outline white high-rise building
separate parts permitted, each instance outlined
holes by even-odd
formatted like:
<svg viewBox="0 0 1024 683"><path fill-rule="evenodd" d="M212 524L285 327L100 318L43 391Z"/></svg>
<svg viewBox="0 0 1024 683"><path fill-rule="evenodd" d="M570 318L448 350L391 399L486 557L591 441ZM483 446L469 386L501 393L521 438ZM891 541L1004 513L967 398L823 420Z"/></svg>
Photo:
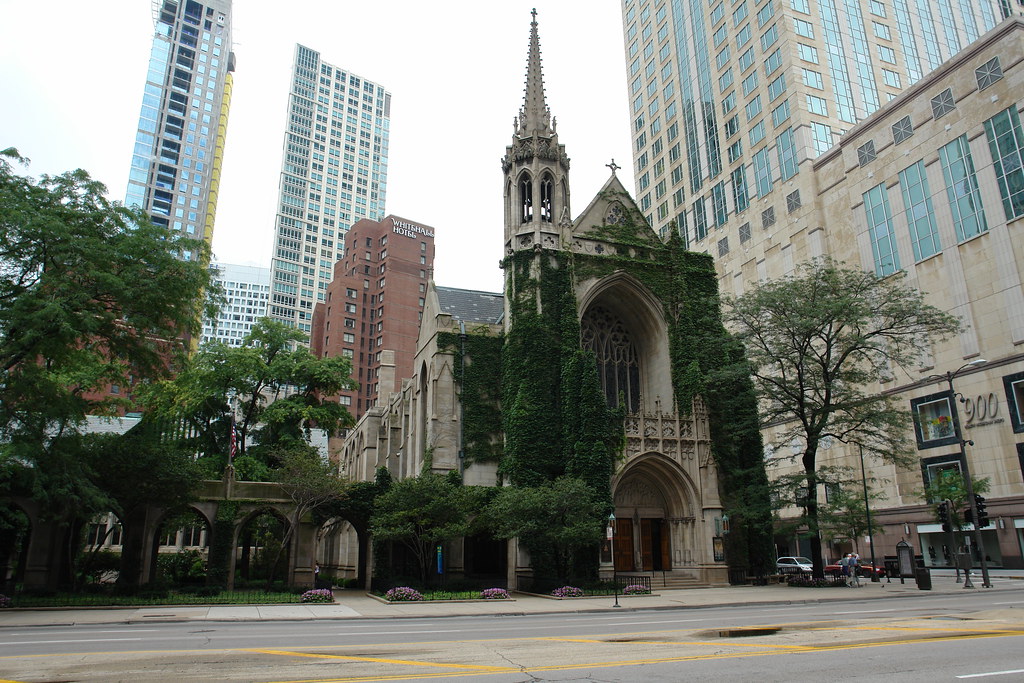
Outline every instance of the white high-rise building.
<svg viewBox="0 0 1024 683"><path fill-rule="evenodd" d="M383 220L384 214L388 157L390 93L379 85L322 61L318 52L297 44L290 89L288 125L284 143L279 201L272 258L271 317L310 333L314 305L325 300L326 287L333 277L333 265L343 255L346 230L359 219Z"/></svg>
<svg viewBox="0 0 1024 683"><path fill-rule="evenodd" d="M215 271L214 279L223 289L225 301L216 318L204 320L201 342L219 341L231 346L241 346L244 339L259 320L267 316L270 292L270 269L263 267L213 263L210 268Z"/></svg>

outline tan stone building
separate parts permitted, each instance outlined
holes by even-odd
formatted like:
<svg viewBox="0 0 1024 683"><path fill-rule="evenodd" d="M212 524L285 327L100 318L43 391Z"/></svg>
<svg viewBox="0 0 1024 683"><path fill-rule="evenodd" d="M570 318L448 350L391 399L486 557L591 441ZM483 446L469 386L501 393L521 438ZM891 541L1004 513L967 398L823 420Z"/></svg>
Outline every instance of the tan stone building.
<svg viewBox="0 0 1024 683"><path fill-rule="evenodd" d="M1023 567L1024 536L1024 294L1022 290L1024 209L1024 138L1019 120L1024 98L1024 22L1013 17L994 28L846 132L835 146L816 158L800 157L799 171L764 196L751 199L750 210L717 236L716 260L722 291L739 295L761 281L791 274L798 263L826 255L884 276L901 270L930 303L959 316L967 328L957 338L935 347L926 366L897 371L897 380L877 389L899 395L917 419L906 427L917 445L921 467L903 471L877 461L866 463L870 474L884 479L884 500L876 504L876 555L892 555L901 538L911 542L929 566L948 566L948 547L933 509L920 495L925 485L946 468L963 468L958 440L947 432L951 413L945 380L928 377L957 371L972 361L984 360L958 372L955 381L970 473L989 479L988 508L993 524L982 531L986 555L993 566ZM837 443L822 454L821 464L860 467L856 451ZM789 471L797 444L776 446L770 450L770 476ZM777 539L779 555L807 553L794 539ZM850 546L826 541L826 559ZM810 127L796 127L796 138L809 140ZM860 539L862 556L868 546Z"/></svg>

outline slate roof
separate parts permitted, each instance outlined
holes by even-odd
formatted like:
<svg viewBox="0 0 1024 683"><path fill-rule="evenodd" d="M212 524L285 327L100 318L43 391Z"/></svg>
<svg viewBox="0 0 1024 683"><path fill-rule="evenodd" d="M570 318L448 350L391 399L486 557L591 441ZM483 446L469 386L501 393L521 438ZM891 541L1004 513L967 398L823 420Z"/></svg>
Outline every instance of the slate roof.
<svg viewBox="0 0 1024 683"><path fill-rule="evenodd" d="M441 311L452 316L454 320L459 320L469 323L477 323L496 324L502 321L504 313L504 300L502 294L472 290L435 286Z"/></svg>

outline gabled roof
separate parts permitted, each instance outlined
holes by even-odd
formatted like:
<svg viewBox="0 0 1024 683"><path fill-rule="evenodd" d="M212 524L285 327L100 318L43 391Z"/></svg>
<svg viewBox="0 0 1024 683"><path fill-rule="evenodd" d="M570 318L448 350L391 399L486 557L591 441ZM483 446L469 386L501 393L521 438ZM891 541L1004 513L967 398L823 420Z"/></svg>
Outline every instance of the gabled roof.
<svg viewBox="0 0 1024 683"><path fill-rule="evenodd" d="M499 324L502 320L504 313L504 299L503 294L438 286L434 285L441 312L451 315L453 319L471 323Z"/></svg>
<svg viewBox="0 0 1024 683"><path fill-rule="evenodd" d="M661 240L649 224L628 192L613 172L591 202L573 222L572 232L574 237L601 239L609 239L605 223L609 206L613 203L619 203L623 210L629 214L627 223L632 225L633 232L630 242L648 243L652 246L662 246Z"/></svg>

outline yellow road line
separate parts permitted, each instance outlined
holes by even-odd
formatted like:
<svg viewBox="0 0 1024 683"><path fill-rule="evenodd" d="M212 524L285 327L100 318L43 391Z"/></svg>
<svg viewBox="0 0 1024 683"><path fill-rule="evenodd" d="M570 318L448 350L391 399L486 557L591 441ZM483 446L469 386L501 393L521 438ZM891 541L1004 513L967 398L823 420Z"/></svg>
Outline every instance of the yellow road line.
<svg viewBox="0 0 1024 683"><path fill-rule="evenodd" d="M530 666L505 670L526 673L548 671L561 671L594 668L612 668L650 664L680 663L680 662L752 657L802 653L822 653L832 651L896 645L907 645L962 640L966 636L951 636L944 638L918 639L856 644L842 644L822 646L795 646L791 649L783 650L762 650L754 652L742 652L641 659L542 666ZM407 680L457 675L463 677L485 675L492 673L487 671L467 671L462 673L398 675L376 676L368 675L338 678L324 678L283 681L275 683L349 683L396 680ZM992 638L1024 635L1020 630L1001 633L996 632L967 636L965 638ZM699 643L708 646L708 641Z"/></svg>
<svg viewBox="0 0 1024 683"><path fill-rule="evenodd" d="M471 670L478 670L493 673L499 673L520 670L516 667L463 664L457 664L430 662L372 657L366 657L299 652L285 650L245 649L240 651L272 655L344 660L351 661L397 664L411 666L417 666Z"/></svg>

